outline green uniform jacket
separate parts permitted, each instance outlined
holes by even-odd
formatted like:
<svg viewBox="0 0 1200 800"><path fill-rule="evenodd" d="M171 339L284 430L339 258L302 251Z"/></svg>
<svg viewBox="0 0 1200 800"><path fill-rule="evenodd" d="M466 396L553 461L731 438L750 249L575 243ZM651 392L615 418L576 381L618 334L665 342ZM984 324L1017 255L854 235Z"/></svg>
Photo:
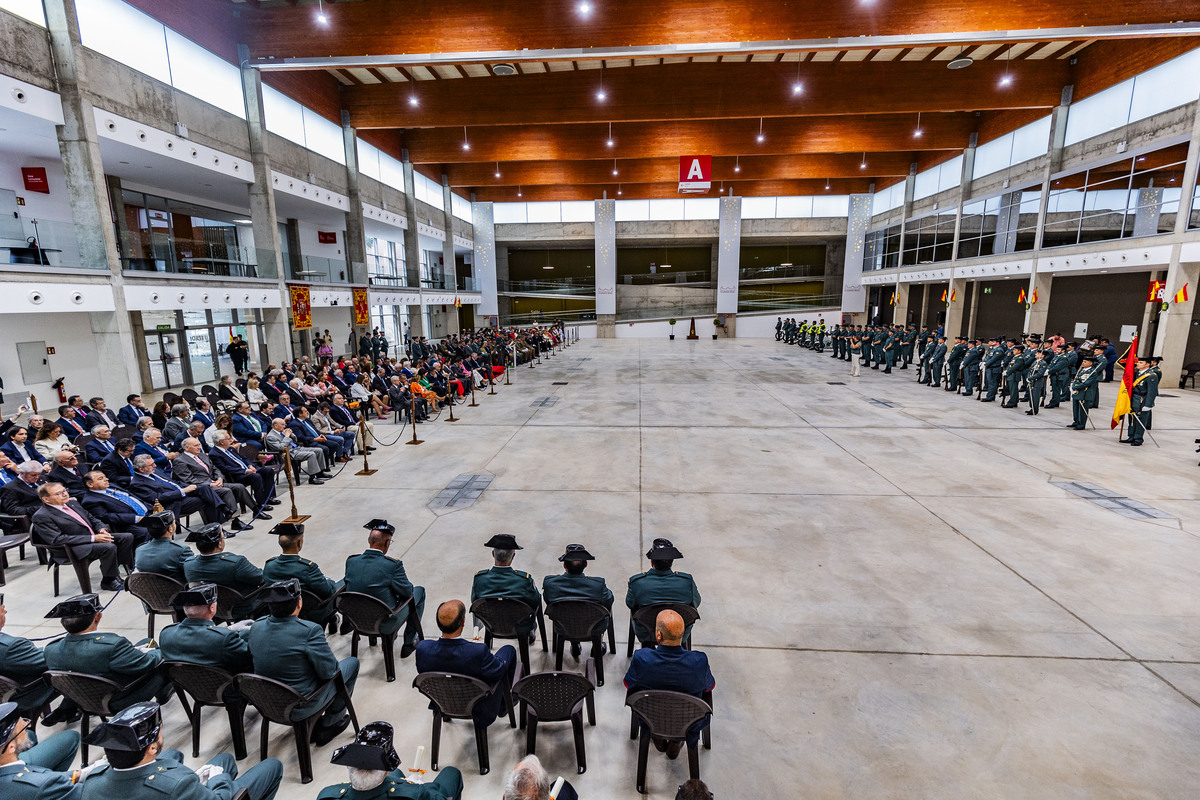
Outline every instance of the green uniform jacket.
<svg viewBox="0 0 1200 800"><path fill-rule="evenodd" d="M353 789L349 783L338 784L325 787L317 796L317 800L385 800L385 798L404 798L408 800L457 800L462 791L462 782L461 773L455 767L442 767L433 782L421 784L412 784L407 781L402 769L398 769L388 774L382 784L374 789L362 791Z"/></svg>
<svg viewBox="0 0 1200 800"><path fill-rule="evenodd" d="M267 560L262 570L263 584L296 578L300 583L302 588L308 590L322 599L332 596L339 586L324 575L316 563L298 555L282 554Z"/></svg>
<svg viewBox="0 0 1200 800"><path fill-rule="evenodd" d="M106 766L100 768L86 778L82 785L81 800L230 800L238 789L233 779L227 772L209 778L207 787L202 785L194 771L182 764L166 759L160 759L142 767L118 771Z"/></svg>
<svg viewBox="0 0 1200 800"><path fill-rule="evenodd" d="M575 575L564 573L546 576L543 581L543 591L545 602L549 604L564 599L586 600L599 603L611 610L614 597L612 591L607 587L604 578L582 575Z"/></svg>
<svg viewBox="0 0 1200 800"><path fill-rule="evenodd" d="M81 795L82 785L71 784L70 774L50 770L43 767L23 764L11 764L0 768L0 796L7 800L77 800Z"/></svg>
<svg viewBox="0 0 1200 800"><path fill-rule="evenodd" d="M1073 402L1083 401L1085 408L1094 408L1098 403L1098 384L1103 374L1103 367L1095 364L1090 368L1081 368L1071 383L1071 396Z"/></svg>
<svg viewBox="0 0 1200 800"><path fill-rule="evenodd" d="M364 553L348 557L345 563L345 578L343 582L345 591L368 594L387 604L389 608L395 608L413 596L414 586L408 578L402 561L388 556L378 550L367 549ZM401 611L380 626L381 631L388 633L398 630L410 612L407 604Z"/></svg>
<svg viewBox="0 0 1200 800"><path fill-rule="evenodd" d="M248 595L263 585L263 572L243 556L226 552L221 552L207 555L196 554L184 564L184 572L189 583L213 583L230 588L243 595ZM234 614L240 618L248 618L253 612L255 602L244 602L234 609Z"/></svg>
<svg viewBox="0 0 1200 800"><path fill-rule="evenodd" d="M162 659L161 651L155 650L143 653L124 637L111 632L94 632L79 634L68 634L64 638L48 643L44 650L48 670L71 671L85 673L108 679L124 685L157 669ZM136 702L149 699L166 683L160 674L131 690L117 694L112 701L113 710L118 710Z"/></svg>
<svg viewBox="0 0 1200 800"><path fill-rule="evenodd" d="M652 569L633 576L629 580L626 603L631 612L635 611L645 606L663 602L669 602L685 604L698 608L701 602L701 597L691 574L667 570ZM635 631L640 641L653 641L653 634L635 622Z"/></svg>
<svg viewBox="0 0 1200 800"><path fill-rule="evenodd" d="M188 546L167 538L152 539L135 551L135 567L138 571L165 575L183 583L187 582L184 567L185 562L196 555Z"/></svg>
<svg viewBox="0 0 1200 800"><path fill-rule="evenodd" d="M476 573L473 582L471 597L472 602L482 597L508 597L520 600L536 610L541 608L542 598L531 577L528 573L514 570L510 567L495 566L490 569L482 570Z"/></svg>
<svg viewBox="0 0 1200 800"><path fill-rule="evenodd" d="M178 623L163 628L159 635L160 652L164 661L180 661L220 668L234 675L245 672L253 672L253 662L248 644L242 635L223 626L219 626L210 620L196 619L185 619Z"/></svg>
<svg viewBox="0 0 1200 800"><path fill-rule="evenodd" d="M246 636L257 674L283 682L306 697L338 674L338 660L332 652L321 626L297 617L283 617L267 616L256 621ZM292 714L293 720L300 720L312 715L314 708L323 705L329 695L323 691L312 703L298 708Z"/></svg>
<svg viewBox="0 0 1200 800"><path fill-rule="evenodd" d="M22 686L30 683L41 677L47 668L43 651L27 639L13 636L0 632L0 675L10 679ZM48 702L53 693L52 688L40 682L26 692L18 692L10 699L23 709L39 707Z"/></svg>
<svg viewBox="0 0 1200 800"><path fill-rule="evenodd" d="M1158 374L1152 367L1142 372L1137 373L1131 397L1131 410L1135 412L1152 409L1158 393Z"/></svg>

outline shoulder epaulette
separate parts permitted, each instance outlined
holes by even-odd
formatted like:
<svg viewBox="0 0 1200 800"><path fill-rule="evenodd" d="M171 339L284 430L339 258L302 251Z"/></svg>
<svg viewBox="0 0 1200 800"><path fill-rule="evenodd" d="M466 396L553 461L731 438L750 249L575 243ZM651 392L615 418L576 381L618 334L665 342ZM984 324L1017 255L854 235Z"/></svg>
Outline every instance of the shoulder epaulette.
<svg viewBox="0 0 1200 800"><path fill-rule="evenodd" d="M490 572L490 567L489 569L485 569L481 570L476 573L476 576L480 576L486 574Z"/></svg>
<svg viewBox="0 0 1200 800"><path fill-rule="evenodd" d="M630 582L632 582L646 576L649 572L644 572L630 577Z"/></svg>

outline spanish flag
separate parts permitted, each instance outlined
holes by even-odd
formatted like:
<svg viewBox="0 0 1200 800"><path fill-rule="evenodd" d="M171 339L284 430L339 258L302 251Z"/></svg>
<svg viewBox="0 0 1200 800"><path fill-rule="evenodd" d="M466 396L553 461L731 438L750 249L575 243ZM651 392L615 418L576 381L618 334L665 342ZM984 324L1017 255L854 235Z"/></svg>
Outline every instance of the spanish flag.
<svg viewBox="0 0 1200 800"><path fill-rule="evenodd" d="M947 301L947 290L944 290L942 294L941 299L942 303Z"/></svg>
<svg viewBox="0 0 1200 800"><path fill-rule="evenodd" d="M1179 291L1174 295L1174 303L1182 303L1187 301L1188 299L1187 283L1185 283Z"/></svg>
<svg viewBox="0 0 1200 800"><path fill-rule="evenodd" d="M1135 376L1138 347L1137 335L1135 334L1126 356L1122 378L1111 422L1110 430L1117 428L1120 423L1122 417L1131 412L1131 394Z"/></svg>
<svg viewBox="0 0 1200 800"><path fill-rule="evenodd" d="M1027 301L1027 296L1023 287L1020 291L1018 298L1018 304L1023 304Z"/></svg>
<svg viewBox="0 0 1200 800"><path fill-rule="evenodd" d="M956 290L952 290L950 300L951 302L955 302L957 298L956 295Z"/></svg>
<svg viewBox="0 0 1200 800"><path fill-rule="evenodd" d="M890 305L895 306L896 304L896 295L894 291L891 295L889 303Z"/></svg>
<svg viewBox="0 0 1200 800"><path fill-rule="evenodd" d="M1035 286L1030 300L1031 304L1036 304L1038 300L1038 291Z"/></svg>
<svg viewBox="0 0 1200 800"><path fill-rule="evenodd" d="M461 308L462 302L461 304L461 300L456 294L454 301L454 307L459 308Z"/></svg>

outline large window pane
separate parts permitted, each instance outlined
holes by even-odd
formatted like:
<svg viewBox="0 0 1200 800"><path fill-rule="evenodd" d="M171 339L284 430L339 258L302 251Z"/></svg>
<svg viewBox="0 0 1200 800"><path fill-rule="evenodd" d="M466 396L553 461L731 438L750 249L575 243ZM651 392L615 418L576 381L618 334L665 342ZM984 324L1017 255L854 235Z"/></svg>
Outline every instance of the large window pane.
<svg viewBox="0 0 1200 800"><path fill-rule="evenodd" d="M163 25L151 17L117 0L89 0L76 3L82 43L87 47L167 84L172 83Z"/></svg>
<svg viewBox="0 0 1200 800"><path fill-rule="evenodd" d="M166 34L172 84L178 89L240 118L245 116L240 72L237 67L168 28Z"/></svg>

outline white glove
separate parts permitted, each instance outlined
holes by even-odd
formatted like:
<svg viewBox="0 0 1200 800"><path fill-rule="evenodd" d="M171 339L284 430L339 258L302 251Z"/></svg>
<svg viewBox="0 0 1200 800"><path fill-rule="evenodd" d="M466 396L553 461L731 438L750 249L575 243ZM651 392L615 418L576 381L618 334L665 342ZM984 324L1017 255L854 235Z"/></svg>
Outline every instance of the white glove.
<svg viewBox="0 0 1200 800"><path fill-rule="evenodd" d="M194 771L199 779L201 784L206 786L211 778L221 774L225 771L221 767L211 764L206 764Z"/></svg>
<svg viewBox="0 0 1200 800"><path fill-rule="evenodd" d="M108 765L106 758L102 757L97 760L82 768L77 772L76 783L82 782L85 779L93 772L100 768Z"/></svg>
<svg viewBox="0 0 1200 800"><path fill-rule="evenodd" d="M234 622L229 625L229 629L236 632L240 632L248 630L253 626L255 620L241 620L243 621Z"/></svg>

